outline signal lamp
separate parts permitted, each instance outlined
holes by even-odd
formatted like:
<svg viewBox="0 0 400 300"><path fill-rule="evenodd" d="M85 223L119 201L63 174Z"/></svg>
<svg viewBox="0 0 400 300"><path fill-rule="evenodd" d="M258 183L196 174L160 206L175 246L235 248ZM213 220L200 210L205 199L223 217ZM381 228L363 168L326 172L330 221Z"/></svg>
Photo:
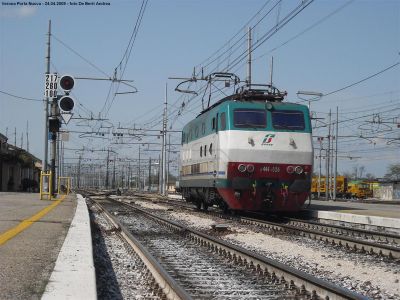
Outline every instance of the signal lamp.
<svg viewBox="0 0 400 300"><path fill-rule="evenodd" d="M68 75L65 75L60 78L60 86L63 90L67 92L71 91L74 86L74 78L72 76Z"/></svg>
<svg viewBox="0 0 400 300"><path fill-rule="evenodd" d="M59 101L59 107L62 111L66 112L70 112L74 107L74 101L71 97L67 96L63 96Z"/></svg>

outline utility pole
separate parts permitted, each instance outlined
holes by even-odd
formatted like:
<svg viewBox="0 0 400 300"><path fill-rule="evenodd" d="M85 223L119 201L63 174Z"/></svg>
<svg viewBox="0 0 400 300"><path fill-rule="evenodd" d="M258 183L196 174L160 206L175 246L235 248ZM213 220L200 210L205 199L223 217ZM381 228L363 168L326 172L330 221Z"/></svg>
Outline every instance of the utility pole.
<svg viewBox="0 0 400 300"><path fill-rule="evenodd" d="M109 151L110 153L109 147L107 150L107 154L106 169L105 187L107 190L109 186Z"/></svg>
<svg viewBox="0 0 400 300"><path fill-rule="evenodd" d="M130 160L128 163L127 179L127 189L129 190L131 186L130 187L131 175L131 171Z"/></svg>
<svg viewBox="0 0 400 300"><path fill-rule="evenodd" d="M335 164L334 175L335 173L334 182L334 192L333 199L336 200L337 178L337 163L338 155L337 157L338 149L338 135L339 137L338 130L338 119L339 121L338 112L338 105L336 108L336 129L335 146Z"/></svg>
<svg viewBox="0 0 400 300"><path fill-rule="evenodd" d="M64 169L64 146L65 148L64 143L64 141L61 141L61 176L65 176L64 173L65 172Z"/></svg>
<svg viewBox="0 0 400 300"><path fill-rule="evenodd" d="M271 57L270 70L270 84L272 87L273 83L273 56Z"/></svg>
<svg viewBox="0 0 400 300"><path fill-rule="evenodd" d="M16 128L15 126L14 135L14 144L16 148L17 146L17 138L16 140L17 132Z"/></svg>
<svg viewBox="0 0 400 300"><path fill-rule="evenodd" d="M61 176L60 173L60 156L61 158L60 153L60 136L57 136L57 142L56 140L57 150L58 155L57 158L57 178Z"/></svg>
<svg viewBox="0 0 400 300"><path fill-rule="evenodd" d="M325 200L328 200L328 198L330 190L330 172L329 168L330 166L330 148L331 130L331 110L329 111L328 136L328 146L326 150L326 181L325 196Z"/></svg>
<svg viewBox="0 0 400 300"><path fill-rule="evenodd" d="M115 189L115 183L116 177L115 179L116 173L116 165L115 167L116 163L116 156L114 156L113 167L113 174L112 185L112 189Z"/></svg>
<svg viewBox="0 0 400 300"><path fill-rule="evenodd" d="M138 184L139 193L141 190L141 166L140 168L141 162L141 157L140 144L139 147L139 156L138 171L138 180L139 186Z"/></svg>
<svg viewBox="0 0 400 300"><path fill-rule="evenodd" d="M251 27L248 27L248 54L247 71L247 85L250 86L251 84L251 79L252 81L251 74L252 72L251 67L252 59L251 55L252 49L252 42L251 31Z"/></svg>
<svg viewBox="0 0 400 300"><path fill-rule="evenodd" d="M51 134L51 144L52 148L51 157L51 169L52 189L52 193L54 196L55 192L56 174L56 165L57 145L57 132L55 129ZM53 99L51 103L51 116L57 118L58 112L57 102L57 98L53 98Z"/></svg>
<svg viewBox="0 0 400 300"><path fill-rule="evenodd" d="M165 100L164 104L165 104L164 110L163 127L163 134L162 139L163 137L162 144L162 166L161 185L161 194L164 195L166 194L166 185L165 181L166 177L166 141L167 121L167 85L166 83L165 90Z"/></svg>
<svg viewBox="0 0 400 300"><path fill-rule="evenodd" d="M42 171L45 172L47 171L47 167L48 147L48 131L49 133L48 124L48 120L49 112L48 107L49 97L45 97L44 102L44 124L45 122L44 131L44 152L42 162ZM48 27L47 47L46 64L46 73L44 74L50 74L50 48L51 26L51 20L49 20Z"/></svg>
<svg viewBox="0 0 400 300"><path fill-rule="evenodd" d="M322 142L323 138L322 137L318 137L319 142L320 146L319 151L319 166L318 181L317 185L318 193L318 201L320 197L321 183L321 177L322 159Z"/></svg>
<svg viewBox="0 0 400 300"><path fill-rule="evenodd" d="M77 180L77 185L78 189L80 187L80 183L81 169L81 159L82 157L80 153L78 161Z"/></svg>
<svg viewBox="0 0 400 300"><path fill-rule="evenodd" d="M161 193L161 158L159 157L161 157L159 154L158 163L159 161L158 166L159 164L158 169L158 177L157 175L158 181L158 192Z"/></svg>
<svg viewBox="0 0 400 300"><path fill-rule="evenodd" d="M148 191L151 192L151 156L149 159L149 177L148 182L149 188L148 186Z"/></svg>
<svg viewBox="0 0 400 300"><path fill-rule="evenodd" d="M168 188L169 178L170 162L171 143L171 134L169 134L168 152L167 159L167 164L166 181L166 186L167 186L166 190L166 194L168 194Z"/></svg>
<svg viewBox="0 0 400 300"><path fill-rule="evenodd" d="M28 134L29 130L29 125L27 120L26 133L26 138L27 152L29 152L29 132Z"/></svg>

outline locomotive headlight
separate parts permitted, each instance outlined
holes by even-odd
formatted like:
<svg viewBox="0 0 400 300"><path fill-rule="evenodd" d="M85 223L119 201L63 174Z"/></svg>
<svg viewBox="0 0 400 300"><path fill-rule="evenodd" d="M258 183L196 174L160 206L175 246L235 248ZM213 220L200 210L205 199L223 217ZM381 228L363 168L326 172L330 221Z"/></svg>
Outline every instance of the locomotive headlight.
<svg viewBox="0 0 400 300"><path fill-rule="evenodd" d="M242 171L242 173L246 171L246 166L243 164L239 164L238 169L241 173Z"/></svg>
<svg viewBox="0 0 400 300"><path fill-rule="evenodd" d="M293 166L288 166L286 170L287 172L287 173L291 174L294 173L295 169Z"/></svg>
<svg viewBox="0 0 400 300"><path fill-rule="evenodd" d="M251 173L254 172L255 168L254 165L250 164L248 164L247 167L247 171Z"/></svg>
<svg viewBox="0 0 400 300"><path fill-rule="evenodd" d="M303 168L300 166L296 166L295 171L297 174L301 174L303 172Z"/></svg>

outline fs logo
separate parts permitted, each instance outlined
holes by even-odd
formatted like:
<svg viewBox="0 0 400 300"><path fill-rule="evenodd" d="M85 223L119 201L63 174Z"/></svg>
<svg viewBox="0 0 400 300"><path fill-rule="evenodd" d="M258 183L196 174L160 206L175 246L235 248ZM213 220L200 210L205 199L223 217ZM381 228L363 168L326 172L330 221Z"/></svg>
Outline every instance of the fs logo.
<svg viewBox="0 0 400 300"><path fill-rule="evenodd" d="M275 134L267 134L264 138L261 145L267 145L272 146L273 144L272 142L275 137Z"/></svg>

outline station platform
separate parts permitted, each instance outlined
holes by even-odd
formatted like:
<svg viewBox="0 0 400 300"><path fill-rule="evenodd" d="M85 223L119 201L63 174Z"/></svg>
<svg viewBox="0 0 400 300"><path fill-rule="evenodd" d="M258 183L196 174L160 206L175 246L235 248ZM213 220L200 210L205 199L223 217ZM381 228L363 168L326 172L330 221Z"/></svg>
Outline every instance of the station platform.
<svg viewBox="0 0 400 300"><path fill-rule="evenodd" d="M391 204L383 203L371 203L351 201L337 201L311 200L311 203L308 207L307 202L302 213L310 217L327 220L331 220L365 225L365 228L372 227L379 227L391 229L391 231L400 233L400 205L396 203Z"/></svg>
<svg viewBox="0 0 400 300"><path fill-rule="evenodd" d="M56 200L39 200L39 194L25 193L0 193L0 299L83 299L80 294L84 295L86 299L96 299L96 293L95 278L91 243L90 224L87 208L84 199L74 194L62 196ZM86 285L83 292L77 288L71 276L72 271L74 278L81 276L82 270L88 273L79 280L81 285ZM81 267L79 260L85 260L84 268ZM86 253L82 248L89 248L90 252L86 249Z"/></svg>

